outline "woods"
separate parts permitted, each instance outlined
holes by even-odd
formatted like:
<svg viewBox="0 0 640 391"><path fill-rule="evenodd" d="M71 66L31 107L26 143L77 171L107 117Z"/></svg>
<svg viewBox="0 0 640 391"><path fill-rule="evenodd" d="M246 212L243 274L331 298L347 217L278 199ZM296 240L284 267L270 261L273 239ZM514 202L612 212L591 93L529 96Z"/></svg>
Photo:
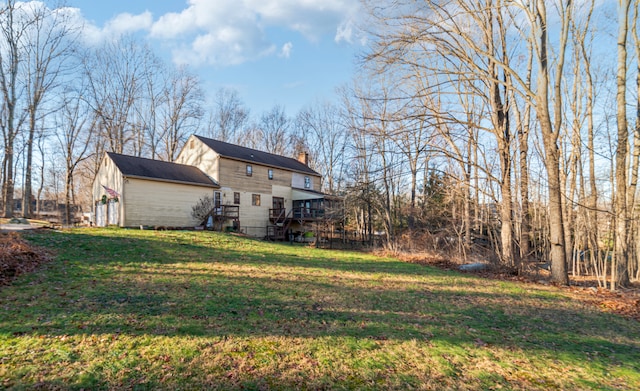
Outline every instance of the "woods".
<svg viewBox="0 0 640 391"><path fill-rule="evenodd" d="M2 210L5 216L37 217L41 199L64 204L68 222L73 205L81 205L84 211L92 210L91 184L105 150L173 162L187 137L193 133L292 157L304 149L311 154L310 166L324 176L323 191L345 198L346 218L343 229L356 232L366 242L379 237L389 251L438 251L458 260L489 260L507 270L522 271L533 265L549 263L553 282L567 285L571 276L593 274L601 286L614 290L640 278L640 228L638 222L637 185L640 160L640 34L637 29L639 0L607 2L559 0L555 1L468 0L415 2L407 0L382 3L366 0L363 5L367 15L361 27L366 40L353 81L336 89L335 99L312 102L293 115L279 104L259 114L251 111L238 91L223 86L208 92L191 68L166 63L140 37L125 35L98 43L83 40L82 26L75 24L71 9L39 3L6 2L0 11L0 127L2 131Z"/></svg>

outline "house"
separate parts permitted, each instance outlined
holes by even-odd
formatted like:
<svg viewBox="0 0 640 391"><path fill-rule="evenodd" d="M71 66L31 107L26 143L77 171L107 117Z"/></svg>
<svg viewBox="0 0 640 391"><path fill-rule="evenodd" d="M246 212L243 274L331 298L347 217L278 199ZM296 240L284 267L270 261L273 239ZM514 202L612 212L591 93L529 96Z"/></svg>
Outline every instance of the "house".
<svg viewBox="0 0 640 391"><path fill-rule="evenodd" d="M211 218L215 228L240 230L252 236L285 239L290 232L304 232L309 224L325 219L328 215L325 211L340 200L324 195L320 190L322 176L308 166L309 158L307 153L301 153L296 159L265 152L199 136L193 134L187 141L174 163L162 162L113 154L108 154L99 171L111 172L107 167L109 161L129 159L125 170L131 170L138 164L152 166L158 169L151 175L139 175L121 173L108 179L99 173L94 184L94 194L98 205L109 205L109 197L104 200L105 190L100 187L119 177L144 181L146 185L155 187L145 189L146 202L141 203L136 200L133 206L129 206L131 190L120 191L125 184L113 183L113 189L120 194L120 209L125 216L136 215L135 219L120 219L117 224L121 226L153 225L172 226L192 226L200 223L189 219L191 207L197 203L199 192L194 189L205 187L213 198L215 206ZM182 209L174 208L174 215L169 213L144 216L152 205L159 209L176 204L183 205ZM200 174L199 181L180 179L187 169ZM192 190L191 198L186 196L186 190L163 190L168 186L179 184ZM168 180L161 177L163 170L175 172L175 176ZM108 209L103 214L108 217Z"/></svg>
<svg viewBox="0 0 640 391"><path fill-rule="evenodd" d="M184 227L198 224L191 215L192 207L204 196L211 194L220 185L196 167L130 156L108 152L104 156L93 184L93 192L95 204L95 222L96 226L117 225L123 227L154 226L171 226Z"/></svg>
<svg viewBox="0 0 640 391"><path fill-rule="evenodd" d="M311 220L312 213L318 214L322 207L324 196L320 191L321 176L308 166L308 154L302 152L297 159L290 158L207 138L193 135L187 141L184 147L177 157L176 162L195 166L212 176L221 186L220 190L214 192L214 200L223 207L230 205L239 206L239 219L245 231L253 236L266 236L282 238L296 216L298 229L307 221ZM302 215L294 216L294 211L306 207L307 213L306 221L301 219ZM219 219L226 220L223 212Z"/></svg>

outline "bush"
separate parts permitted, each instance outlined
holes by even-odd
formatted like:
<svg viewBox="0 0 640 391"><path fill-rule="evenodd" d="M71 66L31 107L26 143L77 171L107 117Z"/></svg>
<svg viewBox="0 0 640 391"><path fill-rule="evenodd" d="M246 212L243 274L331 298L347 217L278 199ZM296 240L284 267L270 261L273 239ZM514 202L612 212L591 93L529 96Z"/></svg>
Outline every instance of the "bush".
<svg viewBox="0 0 640 391"><path fill-rule="evenodd" d="M191 214L193 218L200 222L201 224L205 224L207 218L211 213L215 205L214 202L213 197L209 196L203 196L193 207L192 205L192 210Z"/></svg>

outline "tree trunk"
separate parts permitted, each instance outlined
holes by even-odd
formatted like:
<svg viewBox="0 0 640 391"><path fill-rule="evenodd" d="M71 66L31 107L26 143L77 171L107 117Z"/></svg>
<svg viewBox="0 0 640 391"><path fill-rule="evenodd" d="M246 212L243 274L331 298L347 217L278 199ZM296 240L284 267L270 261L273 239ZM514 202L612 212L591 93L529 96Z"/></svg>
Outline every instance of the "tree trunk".
<svg viewBox="0 0 640 391"><path fill-rule="evenodd" d="M548 178L550 259L551 263L551 281L559 284L568 285L568 279L566 257L562 204L562 190L560 180L559 166L560 161L559 150L557 143L558 133L554 130L551 120L549 106L549 76L547 46L547 28L545 0L537 0L536 14L539 24L539 61L538 88L535 99L536 105L544 146L544 160ZM556 100L561 99L557 95Z"/></svg>
<svg viewBox="0 0 640 391"><path fill-rule="evenodd" d="M32 196L32 173L33 151L34 130L35 124L35 118L33 118L29 121L33 123L30 124L29 134L27 142L26 162L25 171L25 181L23 189L23 218L31 218L33 214L33 210L31 202Z"/></svg>
<svg viewBox="0 0 640 391"><path fill-rule="evenodd" d="M626 197L627 193L627 163L628 133L626 113L626 95L627 52L626 48L628 28L628 15L631 0L619 0L618 56L617 71L617 94L616 98L617 108L617 144L615 162L616 166L615 179L615 213L616 217L615 230L615 252L614 256L615 266L612 270L611 290L615 290L617 286L627 286L630 282L627 268L628 262L628 218Z"/></svg>
<svg viewBox="0 0 640 391"><path fill-rule="evenodd" d="M8 218L13 217L13 212L14 180L14 170L13 172L14 161L13 142L10 144L5 145L4 164L4 178L3 189L4 211L4 217Z"/></svg>

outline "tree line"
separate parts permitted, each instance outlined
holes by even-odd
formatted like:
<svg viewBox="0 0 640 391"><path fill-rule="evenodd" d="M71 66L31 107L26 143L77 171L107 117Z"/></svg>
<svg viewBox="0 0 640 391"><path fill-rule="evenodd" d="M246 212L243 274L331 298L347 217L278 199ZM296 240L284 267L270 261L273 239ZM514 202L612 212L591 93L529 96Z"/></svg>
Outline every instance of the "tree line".
<svg viewBox="0 0 640 391"><path fill-rule="evenodd" d="M388 250L411 251L428 248L466 259L481 255L508 269L521 270L536 261L549 261L553 282L567 284L570 275L595 274L600 284L614 289L640 277L640 231L636 199L640 154L640 35L637 30L638 0L609 3L563 0L554 1L468 0L414 2L401 0L387 3L364 1L367 17L362 29L367 43L360 56L360 66L351 83L340 87L334 100L313 102L291 117L281 105L255 116L236 90L221 88L208 100L197 77L187 68L166 64L139 38L124 36L105 41L97 47L82 43L82 27L73 24L73 14L38 3L7 2L0 11L0 86L2 97L0 124L3 133L2 210L11 217L16 192L22 197L25 217L35 215L30 200L55 197L67 204L93 205L89 188L105 150L173 162L188 135L194 133L291 157L303 149L311 152L311 166L323 175L323 191L345 197L346 227L368 238L382 237Z"/></svg>
<svg viewBox="0 0 640 391"><path fill-rule="evenodd" d="M368 1L370 45L363 58L369 85L376 85L375 91L362 91L361 126L373 128L371 144L385 160L393 159L393 153L402 152L413 182L412 156L425 167L435 159L442 167L446 180L458 194L449 193L448 209L458 215L453 222L465 252L472 244L473 237L485 235L478 209L485 209L485 215L495 215L488 222L498 262L506 267L521 268L530 258L549 260L553 282L568 284L569 273L595 273L602 285L625 286L640 273L636 194L640 151L639 57L640 39L637 29L639 1L606 2L561 0L555 1L468 0L415 2L402 0L384 5ZM423 149L414 141L415 150L399 148L391 149L385 143L414 136L426 128ZM386 189L393 181L393 164L385 164L381 176ZM393 210L387 199L386 214ZM364 122L375 119L373 126Z"/></svg>

